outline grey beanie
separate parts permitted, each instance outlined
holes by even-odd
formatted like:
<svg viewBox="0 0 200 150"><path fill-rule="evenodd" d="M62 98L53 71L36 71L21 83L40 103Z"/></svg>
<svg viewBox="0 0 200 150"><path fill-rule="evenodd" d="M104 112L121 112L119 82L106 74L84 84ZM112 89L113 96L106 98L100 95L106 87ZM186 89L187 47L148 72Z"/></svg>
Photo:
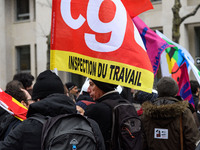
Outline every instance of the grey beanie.
<svg viewBox="0 0 200 150"><path fill-rule="evenodd" d="M159 97L171 96L175 96L178 92L179 89L178 86L177 82L172 78L170 77L164 77L162 78L161 78L157 84L157 89Z"/></svg>

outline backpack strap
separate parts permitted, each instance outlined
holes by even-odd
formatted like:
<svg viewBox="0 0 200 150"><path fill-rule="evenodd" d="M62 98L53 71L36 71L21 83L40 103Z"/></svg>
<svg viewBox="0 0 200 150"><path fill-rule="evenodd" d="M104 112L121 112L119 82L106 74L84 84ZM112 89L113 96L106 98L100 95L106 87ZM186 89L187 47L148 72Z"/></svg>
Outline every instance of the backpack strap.
<svg viewBox="0 0 200 150"><path fill-rule="evenodd" d="M123 103L124 105L124 103L127 104L131 104L130 102L125 99L117 99L115 100L107 99L101 102L107 105L111 108L112 112L112 125L111 129L110 133L111 131L111 136L110 140L109 140L105 142L109 143L109 146L110 150L112 150L114 146L115 145L114 140L115 135L114 135L116 127L116 118L117 120L116 116L115 111L118 106ZM118 144L120 144L119 142Z"/></svg>
<svg viewBox="0 0 200 150"><path fill-rule="evenodd" d="M90 125L91 126L94 133L95 138L97 146L97 150L105 150L105 146L103 136L100 129L98 124L92 119L88 118L84 116L82 117L84 117L89 121Z"/></svg>
<svg viewBox="0 0 200 150"><path fill-rule="evenodd" d="M132 104L130 102L125 99L115 99L117 100L105 99L107 100L103 100L102 103L104 103L111 107L112 109L116 108L114 107L121 103L125 103Z"/></svg>
<svg viewBox="0 0 200 150"><path fill-rule="evenodd" d="M182 115L181 113L180 120L180 138L181 150L183 150L183 134L182 121Z"/></svg>

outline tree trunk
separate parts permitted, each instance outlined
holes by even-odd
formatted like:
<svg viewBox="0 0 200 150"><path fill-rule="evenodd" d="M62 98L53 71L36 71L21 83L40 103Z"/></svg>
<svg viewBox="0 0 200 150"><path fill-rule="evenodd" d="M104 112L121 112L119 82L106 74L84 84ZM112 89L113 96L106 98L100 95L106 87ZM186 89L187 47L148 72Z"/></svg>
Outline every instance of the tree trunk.
<svg viewBox="0 0 200 150"><path fill-rule="evenodd" d="M180 35L180 30L181 18L179 14L180 8L182 7L180 1L181 0L175 0L174 6L172 8L173 16L173 20L172 35L172 40L177 43L179 43Z"/></svg>
<svg viewBox="0 0 200 150"><path fill-rule="evenodd" d="M172 6L173 18L172 34L172 39L174 42L179 43L180 35L180 26L182 22L186 19L191 16L194 16L200 7L200 4L198 4L194 10L192 10L194 11L186 15L181 18L179 14L180 8L182 7L180 1L181 0L174 0L174 3L175 1L173 8Z"/></svg>

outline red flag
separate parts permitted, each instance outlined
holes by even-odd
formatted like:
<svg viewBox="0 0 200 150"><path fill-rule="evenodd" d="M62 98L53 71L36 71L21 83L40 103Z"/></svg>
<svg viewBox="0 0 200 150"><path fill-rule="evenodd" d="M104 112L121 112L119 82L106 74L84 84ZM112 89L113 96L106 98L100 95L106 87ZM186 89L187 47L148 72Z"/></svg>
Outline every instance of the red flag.
<svg viewBox="0 0 200 150"><path fill-rule="evenodd" d="M19 102L11 96L6 93L1 89L0 90L0 107L7 111L9 113L14 116L20 120L22 120L22 121L26 119L27 110L28 109Z"/></svg>
<svg viewBox="0 0 200 150"><path fill-rule="evenodd" d="M178 82L179 90L178 95L179 95L185 100L189 101L189 104L190 102L193 106L194 108L194 101L192 95L191 88L190 84L189 77L187 69L186 63L183 63L180 68L180 78Z"/></svg>
<svg viewBox="0 0 200 150"><path fill-rule="evenodd" d="M89 1L77 0L70 1L64 0L53 0L52 17L51 40L51 56L50 65L52 70L55 68L62 71L66 71L83 75L84 76L101 81L120 85L148 92L152 91L154 77L152 67L148 56L145 50L144 45L137 29L134 25L124 6L120 0L113 1L109 0L87 0Z"/></svg>
<svg viewBox="0 0 200 150"><path fill-rule="evenodd" d="M150 9L153 9L153 7L150 0L122 0L122 2L126 8L127 11L131 17L132 18L137 16L141 13Z"/></svg>

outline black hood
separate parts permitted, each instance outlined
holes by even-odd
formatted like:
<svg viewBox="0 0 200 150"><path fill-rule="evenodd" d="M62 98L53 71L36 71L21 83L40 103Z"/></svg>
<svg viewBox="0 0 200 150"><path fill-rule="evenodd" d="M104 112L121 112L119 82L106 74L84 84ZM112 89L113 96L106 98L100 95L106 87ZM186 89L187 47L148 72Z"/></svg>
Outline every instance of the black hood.
<svg viewBox="0 0 200 150"><path fill-rule="evenodd" d="M28 110L27 117L27 118L37 113L41 114L45 116L49 116L53 117L62 114L69 114L76 113L76 108L75 104L72 99L71 99L64 94L52 94L47 97L43 99L38 102L36 102L30 105Z"/></svg>

